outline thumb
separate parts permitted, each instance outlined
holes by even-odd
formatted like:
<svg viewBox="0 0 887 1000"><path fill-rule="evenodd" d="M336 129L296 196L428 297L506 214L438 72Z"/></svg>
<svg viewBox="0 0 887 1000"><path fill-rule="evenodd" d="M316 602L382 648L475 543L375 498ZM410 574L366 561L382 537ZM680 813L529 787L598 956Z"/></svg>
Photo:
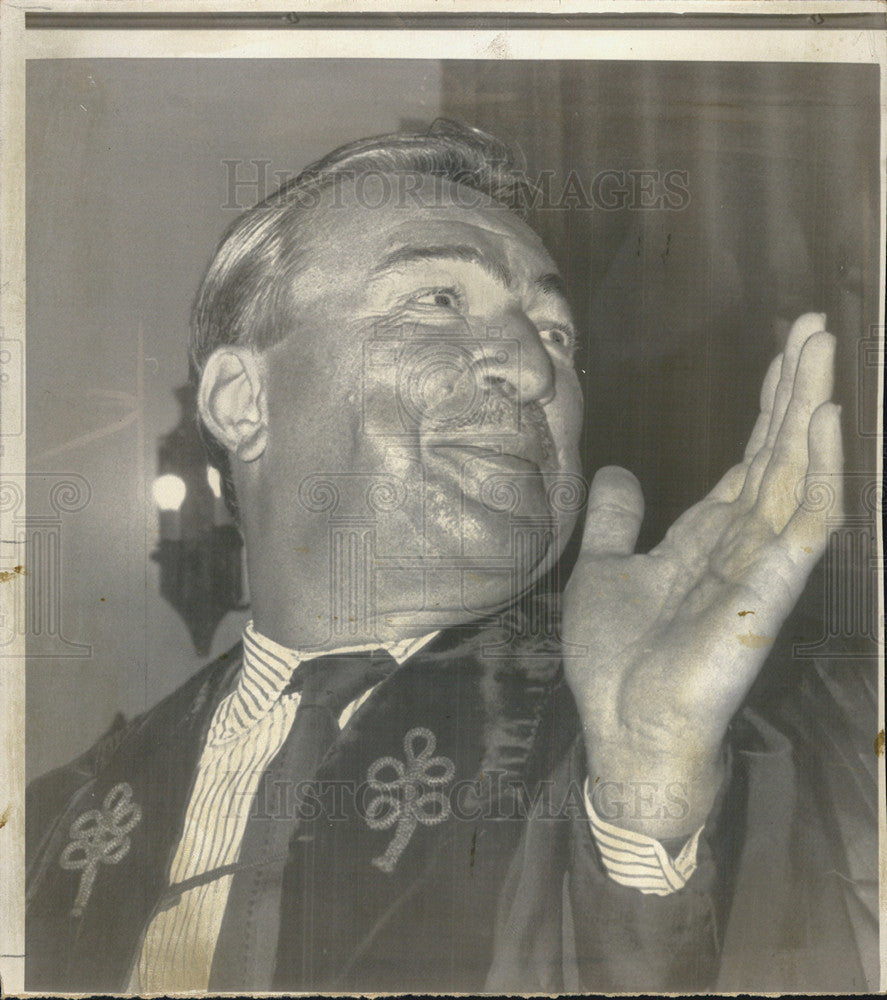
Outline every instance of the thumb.
<svg viewBox="0 0 887 1000"><path fill-rule="evenodd" d="M627 470L616 466L608 466L598 470L590 487L585 526L582 545L582 553L594 555L629 555L633 553L643 518L644 502L640 484L634 475Z"/></svg>

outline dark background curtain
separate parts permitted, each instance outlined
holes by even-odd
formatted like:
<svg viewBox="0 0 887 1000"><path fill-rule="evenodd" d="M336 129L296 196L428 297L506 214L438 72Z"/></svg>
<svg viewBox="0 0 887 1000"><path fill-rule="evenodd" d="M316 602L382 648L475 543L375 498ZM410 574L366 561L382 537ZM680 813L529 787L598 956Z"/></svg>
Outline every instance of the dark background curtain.
<svg viewBox="0 0 887 1000"><path fill-rule="evenodd" d="M644 486L648 509L641 547L653 546L674 518L701 496L742 453L755 413L761 379L796 316L811 309L828 313L828 327L839 339L837 399L842 403L848 470L873 470L875 441L860 425L862 394L873 395L875 368L860 364L860 345L878 319L878 151L877 66L791 64L519 62L444 62L441 111L512 142L524 157L530 178L553 169L551 205L530 216L567 278L571 302L587 342L580 364L587 388L587 469L614 462L632 469ZM613 175L595 191L594 178L612 170L632 188L629 171L685 171L687 196L677 208L643 208L638 201L655 199L654 179L645 182L651 194L623 196L623 207L601 207L619 200Z"/></svg>

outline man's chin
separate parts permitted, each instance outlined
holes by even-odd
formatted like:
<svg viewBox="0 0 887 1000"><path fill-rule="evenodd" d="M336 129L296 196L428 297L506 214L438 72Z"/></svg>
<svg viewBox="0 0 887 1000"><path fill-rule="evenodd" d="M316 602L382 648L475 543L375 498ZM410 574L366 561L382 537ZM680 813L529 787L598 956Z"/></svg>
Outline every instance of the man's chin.
<svg viewBox="0 0 887 1000"><path fill-rule="evenodd" d="M506 581L495 577L485 579L479 574L475 574L466 581L466 585L458 596L450 595L449 601L427 601L423 607L402 607L398 610L391 610L379 616L375 624L375 630L382 638L424 634L431 631L479 623L509 609L532 584L532 575L523 581L523 585L515 588L511 580Z"/></svg>
<svg viewBox="0 0 887 1000"><path fill-rule="evenodd" d="M508 608L552 567L557 554L550 546L550 531L528 531L523 535L512 533L509 538L502 538L498 552L492 557L486 547L482 555L463 550L461 554L448 557L442 553L437 554L440 562L436 569L427 569L409 586L409 572L387 575L390 586L377 590L378 608L386 609L376 617L382 625L403 631L418 628L423 631L474 622Z"/></svg>
<svg viewBox="0 0 887 1000"><path fill-rule="evenodd" d="M458 495L463 501L463 509L478 508L487 515L537 516L544 517L550 512L546 499L546 482L539 465L527 457L506 453L496 453L473 447L447 447L439 446L426 452L426 467L432 489L436 487L444 492Z"/></svg>

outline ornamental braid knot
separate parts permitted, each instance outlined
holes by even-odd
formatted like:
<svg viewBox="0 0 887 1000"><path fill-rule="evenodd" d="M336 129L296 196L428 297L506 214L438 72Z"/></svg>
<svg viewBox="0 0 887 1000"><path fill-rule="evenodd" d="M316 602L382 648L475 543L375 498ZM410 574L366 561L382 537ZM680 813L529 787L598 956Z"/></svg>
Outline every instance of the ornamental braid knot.
<svg viewBox="0 0 887 1000"><path fill-rule="evenodd" d="M405 763L391 756L381 757L370 766L367 773L368 786L378 794L369 801L365 819L371 829L384 830L396 825L395 835L384 854L372 859L372 864L390 875L418 824L429 826L436 825L446 820L451 814L450 804L443 791L426 791L427 788L439 788L451 781L455 773L455 764L446 756L432 756L436 747L436 738L428 728L416 727L406 733L403 743L406 759ZM393 770L394 776L392 780L381 780L379 774L387 769Z"/></svg>
<svg viewBox="0 0 887 1000"><path fill-rule="evenodd" d="M140 821L142 817L141 807L132 800L132 787L128 783L122 782L114 786L105 797L101 809L92 809L82 814L72 825L70 831L71 842L66 846L60 857L60 864L63 869L83 871L71 915L75 917L81 916L89 899L98 871L99 863L118 864L128 852L131 844L128 834Z"/></svg>

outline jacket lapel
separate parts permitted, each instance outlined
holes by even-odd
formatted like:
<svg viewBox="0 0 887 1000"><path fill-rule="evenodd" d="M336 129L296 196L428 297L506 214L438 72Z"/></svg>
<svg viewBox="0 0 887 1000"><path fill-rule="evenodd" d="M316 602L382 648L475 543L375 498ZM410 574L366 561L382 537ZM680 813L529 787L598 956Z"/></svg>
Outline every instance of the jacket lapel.
<svg viewBox="0 0 887 1000"><path fill-rule="evenodd" d="M546 729L557 672L556 660L537 663L534 677L517 657L487 657L484 651L491 643L489 630L455 629L444 632L377 688L343 732L321 766L292 845L285 877L275 989L434 989L436 983L451 990L462 975L466 989L483 982L492 941L497 883L521 829L511 801L514 780L532 784L547 755ZM429 948L429 941L442 944L437 953Z"/></svg>
<svg viewBox="0 0 887 1000"><path fill-rule="evenodd" d="M180 832L197 762L214 711L240 666L242 652L236 648L198 673L190 682L130 725L114 751L68 806L46 855L40 884L34 887L28 913L29 954L27 977L29 989L45 988L87 992L124 990L141 934L166 883L169 862Z"/></svg>

